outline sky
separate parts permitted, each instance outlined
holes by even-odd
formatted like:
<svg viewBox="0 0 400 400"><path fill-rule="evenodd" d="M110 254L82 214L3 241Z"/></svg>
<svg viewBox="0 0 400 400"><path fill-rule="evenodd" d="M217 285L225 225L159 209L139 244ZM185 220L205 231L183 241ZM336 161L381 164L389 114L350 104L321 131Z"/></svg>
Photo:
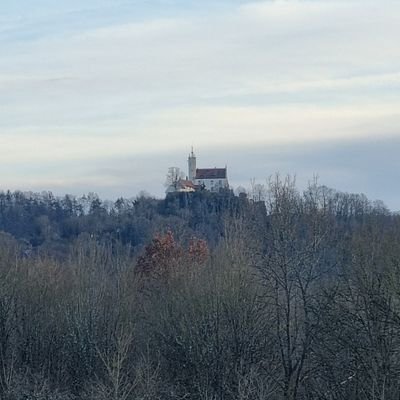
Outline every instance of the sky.
<svg viewBox="0 0 400 400"><path fill-rule="evenodd" d="M186 172L188 151L194 146L198 167L227 167L230 185L249 187L252 178L261 183L276 173L295 175L301 188L317 174L321 183L338 190L365 194L372 200L381 199L393 210L400 210L400 0L280 0L258 1L232 0L57 0L2 0L0 6L0 190L51 191L57 195L96 192L103 198L133 197L143 190L162 198L168 166L177 166Z"/></svg>

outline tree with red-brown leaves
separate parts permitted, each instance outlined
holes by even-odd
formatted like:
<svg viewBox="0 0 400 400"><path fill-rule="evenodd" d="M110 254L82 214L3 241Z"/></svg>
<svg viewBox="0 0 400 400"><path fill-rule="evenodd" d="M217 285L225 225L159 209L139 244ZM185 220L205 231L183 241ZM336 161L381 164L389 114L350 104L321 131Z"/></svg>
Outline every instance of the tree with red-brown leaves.
<svg viewBox="0 0 400 400"><path fill-rule="evenodd" d="M208 260L209 254L209 249L206 241L202 239L194 238L192 238L189 243L188 251L187 253L189 260L193 263L199 264L203 264Z"/></svg>
<svg viewBox="0 0 400 400"><path fill-rule="evenodd" d="M168 231L165 235L157 234L149 245L146 246L144 254L138 259L137 266L137 272L144 276L163 277L167 272L170 269L181 259L183 251L181 247L177 244L171 231Z"/></svg>
<svg viewBox="0 0 400 400"><path fill-rule="evenodd" d="M195 238L191 239L187 248L176 242L172 232L168 231L165 235L157 234L149 245L145 249L144 253L138 260L136 268L137 273L145 277L149 277L159 279L168 280L171 275L178 272L185 266L200 265L204 264L207 260L209 255L209 250L206 241Z"/></svg>

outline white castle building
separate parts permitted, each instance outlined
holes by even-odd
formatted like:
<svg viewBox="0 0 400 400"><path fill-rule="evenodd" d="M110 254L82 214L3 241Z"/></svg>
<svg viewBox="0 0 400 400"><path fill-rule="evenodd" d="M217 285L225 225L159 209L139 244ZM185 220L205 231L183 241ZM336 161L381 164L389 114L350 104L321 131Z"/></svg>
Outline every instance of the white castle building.
<svg viewBox="0 0 400 400"><path fill-rule="evenodd" d="M212 192L217 192L223 189L229 188L229 185L227 177L227 167L223 168L206 168L198 169L196 166L196 157L192 149L191 153L189 154L188 161L188 180L194 183L194 185Z"/></svg>
<svg viewBox="0 0 400 400"><path fill-rule="evenodd" d="M213 192L218 192L223 189L228 189L229 185L227 175L227 167L223 168L197 168L195 155L192 148L188 158L188 174L186 179L179 179L167 188L167 193L172 192L193 192L197 190L207 190Z"/></svg>

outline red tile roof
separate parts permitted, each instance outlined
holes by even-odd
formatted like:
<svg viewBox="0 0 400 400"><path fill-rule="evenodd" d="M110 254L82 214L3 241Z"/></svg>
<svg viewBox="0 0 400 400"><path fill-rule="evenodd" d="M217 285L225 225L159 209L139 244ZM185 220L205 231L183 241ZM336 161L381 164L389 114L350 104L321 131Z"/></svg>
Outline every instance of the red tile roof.
<svg viewBox="0 0 400 400"><path fill-rule="evenodd" d="M195 179L225 179L227 174L226 173L226 168L209 168L205 169L196 169L196 175Z"/></svg>
<svg viewBox="0 0 400 400"><path fill-rule="evenodd" d="M192 181L184 179L180 179L179 182L179 183L181 186L182 187L186 187L195 188L195 186Z"/></svg>

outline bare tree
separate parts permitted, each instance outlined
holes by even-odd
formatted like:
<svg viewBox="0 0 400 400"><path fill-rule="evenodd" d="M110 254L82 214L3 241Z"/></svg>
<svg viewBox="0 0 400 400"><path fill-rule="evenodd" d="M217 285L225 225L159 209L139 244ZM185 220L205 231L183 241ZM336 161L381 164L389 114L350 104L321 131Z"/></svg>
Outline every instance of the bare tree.
<svg viewBox="0 0 400 400"><path fill-rule="evenodd" d="M184 178L184 174L179 167L169 167L168 172L166 176L166 180L165 185L167 188L171 187L176 190L178 184L180 180Z"/></svg>
<svg viewBox="0 0 400 400"><path fill-rule="evenodd" d="M132 372L129 363L129 354L131 350L133 337L131 332L126 329L121 329L116 334L113 341L113 345L108 349L102 350L98 348L98 354L103 364L105 371L105 376L104 381L100 379L90 387L87 397L93 399L128 400L131 396L136 386L136 380L132 378Z"/></svg>
<svg viewBox="0 0 400 400"><path fill-rule="evenodd" d="M294 179L287 177L283 180L278 175L269 185L269 196L267 200L268 223L265 234L265 246L263 258L258 267L261 281L265 288L265 301L274 311L274 322L278 356L282 370L281 383L283 397L288 400L298 399L301 387L305 385L312 368L310 361L312 350L324 305L322 289L323 285L322 278L328 262L324 257L324 253L328 247L328 225L325 214L319 212L317 204L309 211L309 205L296 189Z"/></svg>

